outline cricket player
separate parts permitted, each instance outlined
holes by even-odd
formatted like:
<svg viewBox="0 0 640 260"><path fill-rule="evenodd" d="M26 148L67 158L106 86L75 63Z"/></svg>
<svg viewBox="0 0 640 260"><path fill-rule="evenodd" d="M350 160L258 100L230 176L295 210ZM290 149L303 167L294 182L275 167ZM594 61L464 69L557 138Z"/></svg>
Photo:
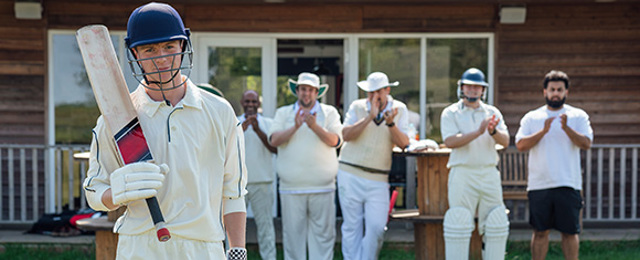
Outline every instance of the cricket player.
<svg viewBox="0 0 640 260"><path fill-rule="evenodd" d="M279 179L279 189L282 211L283 243L285 259L301 260L309 258L327 260L333 259L333 251L335 240L335 225L336 209L335 202L336 177L338 169L336 150L342 143L342 126L339 113L334 107L320 103L316 100L326 93L328 85L320 83L319 76L304 72L298 75L298 81L289 80L289 89L299 98L296 103L278 108L270 132L270 143L279 149L276 162Z"/></svg>
<svg viewBox="0 0 640 260"><path fill-rule="evenodd" d="M441 115L441 132L445 145L452 149L447 166L450 170L448 182L448 196L449 208L445 214L444 221L445 255L448 260L469 259L469 245L472 232L475 228L474 221L477 211L479 235L483 235L483 259L487 260L504 259L505 250L508 234L509 224L503 200L500 174L497 169L498 155L495 146L497 144L507 147L509 143L509 134L500 111L495 107L484 103L481 99L485 98L488 86L483 72L475 68L470 68L464 72L458 83L458 91L459 101L445 108Z"/></svg>
<svg viewBox="0 0 640 260"><path fill-rule="evenodd" d="M95 210L110 211L126 205L127 210L116 222L113 231L119 234L117 253L117 259L226 259L223 243L226 234L231 248L228 253L229 259L246 259L245 240L245 205L244 198L246 182L243 148L244 144L242 130L232 108L228 102L195 86L181 71L191 68L192 53L189 29L186 29L177 11L168 4L150 3L133 10L127 25L126 46L129 52L129 61L141 85L130 95L155 161L135 163L122 166L114 140L100 116L93 131L89 171L83 185L88 203ZM145 199L153 196L157 198L172 238L166 242L158 241Z"/></svg>
<svg viewBox="0 0 640 260"><path fill-rule="evenodd" d="M390 83L386 74L379 72L374 72L369 75L366 80L357 83L358 87L367 93L367 98L354 101L350 106L345 119L342 133L345 140L339 158L338 184L339 196L343 219L342 230L342 254L345 259L377 259L379 251L382 247L389 206L389 193L388 174L391 168L392 160L392 150L394 145L403 148L409 145L408 130L408 111L405 104L395 99L390 95L391 87L399 86L399 82Z"/></svg>

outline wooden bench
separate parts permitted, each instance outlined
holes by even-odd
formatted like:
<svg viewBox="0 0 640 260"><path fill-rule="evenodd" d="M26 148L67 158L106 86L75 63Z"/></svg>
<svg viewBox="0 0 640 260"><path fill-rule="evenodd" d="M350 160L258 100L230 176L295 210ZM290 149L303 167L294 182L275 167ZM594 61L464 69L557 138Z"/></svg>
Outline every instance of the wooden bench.
<svg viewBox="0 0 640 260"><path fill-rule="evenodd" d="M527 169L528 153L519 151L514 147L509 147L499 152L500 160L498 166L498 168L501 174L503 193L503 200L527 200L527 193L526 189L527 185Z"/></svg>

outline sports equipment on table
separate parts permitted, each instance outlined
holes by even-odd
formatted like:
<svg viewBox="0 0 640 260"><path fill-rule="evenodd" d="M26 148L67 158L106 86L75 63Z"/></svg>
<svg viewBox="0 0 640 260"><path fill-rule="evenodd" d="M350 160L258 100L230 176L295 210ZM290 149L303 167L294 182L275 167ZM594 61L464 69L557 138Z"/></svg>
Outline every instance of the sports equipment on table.
<svg viewBox="0 0 640 260"><path fill-rule="evenodd" d="M141 127L138 121L137 114L131 101L125 80L107 29L104 25L90 25L81 28L76 32L76 36L95 97L108 129L115 139L120 157L120 162L124 165L135 162L148 161L153 159ZM160 241L166 241L170 239L170 233L167 229L156 197L151 197L146 200Z"/></svg>
<svg viewBox="0 0 640 260"><path fill-rule="evenodd" d="M483 259L504 259L505 255L506 246L509 230L509 223L505 208L503 205L496 207L490 211L485 222L483 241Z"/></svg>

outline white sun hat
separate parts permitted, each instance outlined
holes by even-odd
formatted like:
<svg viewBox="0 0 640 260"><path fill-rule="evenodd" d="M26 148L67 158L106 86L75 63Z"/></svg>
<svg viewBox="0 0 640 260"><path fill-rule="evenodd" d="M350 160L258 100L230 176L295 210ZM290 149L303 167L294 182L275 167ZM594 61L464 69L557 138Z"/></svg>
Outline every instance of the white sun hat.
<svg viewBox="0 0 640 260"><path fill-rule="evenodd" d="M296 89L298 85L308 85L313 87L318 88L318 98L322 97L326 92L329 86L328 84L320 84L320 80L318 76L312 73L305 72L298 74L298 80L296 81L289 79L288 81L289 87L293 94L297 96Z"/></svg>
<svg viewBox="0 0 640 260"><path fill-rule="evenodd" d="M366 92L372 92L381 89L385 87L394 87L399 85L398 81L391 83L390 84L386 74L381 72L372 72L367 78L367 80L358 82L357 84L360 88Z"/></svg>

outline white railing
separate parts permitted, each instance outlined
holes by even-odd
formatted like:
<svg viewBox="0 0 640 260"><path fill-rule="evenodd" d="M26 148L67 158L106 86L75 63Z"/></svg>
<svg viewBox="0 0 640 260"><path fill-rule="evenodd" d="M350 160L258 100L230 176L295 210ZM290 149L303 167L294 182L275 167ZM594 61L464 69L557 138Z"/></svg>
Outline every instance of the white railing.
<svg viewBox="0 0 640 260"><path fill-rule="evenodd" d="M89 145L58 145L54 146L34 145L0 145L0 223L33 223L44 213L61 213L64 208L81 209L87 207L82 186L88 165L85 160L74 159L73 154L88 151ZM632 145L594 145L589 151L582 151L583 193L585 204L582 217L585 222L640 222L640 208L638 204L639 169L638 168L640 144ZM511 192L518 198L517 193L526 194L526 153L521 153L511 147L500 154L501 158L499 166L503 175L503 185L506 193ZM507 207L511 210L510 218L515 222L528 222L528 205L526 199L516 199L506 200Z"/></svg>
<svg viewBox="0 0 640 260"><path fill-rule="evenodd" d="M72 209L86 208L86 204L81 187L86 171L86 162L74 159L73 154L80 152L88 151L89 145L58 145L54 146L36 145L19 145L1 144L0 149L0 223L13 224L33 223L44 213L61 213L65 208Z"/></svg>
<svg viewBox="0 0 640 260"><path fill-rule="evenodd" d="M640 172L638 168L640 143L630 145L593 145L591 149L581 152L581 166L583 173L583 196L584 200L583 221L588 222L640 222L638 199L639 195L638 190ZM526 194L527 160L527 153L519 152L512 147L501 153L500 167L505 195L505 202L511 213L510 217L513 222L529 222L528 203L524 197L509 199L507 195L517 193Z"/></svg>

